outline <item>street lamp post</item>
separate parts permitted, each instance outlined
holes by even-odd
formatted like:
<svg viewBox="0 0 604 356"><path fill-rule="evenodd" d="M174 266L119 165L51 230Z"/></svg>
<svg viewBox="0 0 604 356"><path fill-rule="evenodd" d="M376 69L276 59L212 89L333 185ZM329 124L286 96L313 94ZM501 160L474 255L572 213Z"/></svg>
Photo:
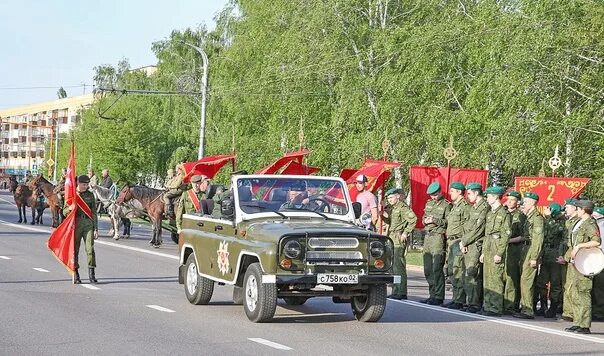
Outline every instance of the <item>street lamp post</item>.
<svg viewBox="0 0 604 356"><path fill-rule="evenodd" d="M205 131L205 123L206 101L208 82L208 58L206 54L203 49L197 46L188 43L184 41L178 41L181 43L190 47L194 49L201 55L203 63L203 74L201 84L201 117L199 137L200 142L199 144L198 159L204 157Z"/></svg>

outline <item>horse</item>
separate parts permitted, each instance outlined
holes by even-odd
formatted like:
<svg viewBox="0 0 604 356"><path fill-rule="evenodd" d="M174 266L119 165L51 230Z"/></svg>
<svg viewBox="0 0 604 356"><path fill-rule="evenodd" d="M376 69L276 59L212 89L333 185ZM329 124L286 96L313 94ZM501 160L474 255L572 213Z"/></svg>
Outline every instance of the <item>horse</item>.
<svg viewBox="0 0 604 356"><path fill-rule="evenodd" d="M164 217L164 203L161 198L163 194L163 190L155 189L140 185L132 186L126 185L119 194L115 204L121 205L134 199L138 200L145 210L146 214L151 220L153 231L153 236L149 243L156 248L160 247L162 243L161 231L162 231L161 223Z"/></svg>
<svg viewBox="0 0 604 356"><path fill-rule="evenodd" d="M11 175L9 179L9 192L14 193L16 189L19 184L15 176L13 175Z"/></svg>
<svg viewBox="0 0 604 356"><path fill-rule="evenodd" d="M114 239L118 240L122 237L129 238L131 223L129 218L140 216L143 214L143 207L139 204L139 210L134 206L129 206L132 204L127 204L119 205L115 204L115 198L114 189L104 187L99 185L90 186L89 190L94 194L96 198L106 210L110 218L112 225L110 232ZM124 225L124 231L121 237L119 233L119 229L122 224ZM133 203L133 201L128 203Z"/></svg>
<svg viewBox="0 0 604 356"><path fill-rule="evenodd" d="M52 227L56 228L59 225L60 221L61 214L60 214L62 207L61 201L57 193L54 192L55 186L43 177L42 176L38 176L33 179L30 185L35 186L40 188L47 199L51 211L52 219Z"/></svg>
<svg viewBox="0 0 604 356"><path fill-rule="evenodd" d="M27 185L23 184L19 184L13 189L11 186L11 190L13 190L13 197L19 213L19 219L16 223L27 223L26 207L31 207L32 213L32 219L31 224L33 225L40 222L41 218L44 208L41 209L41 211L37 209L37 203L38 195L34 195L34 193ZM39 214L36 217L36 212Z"/></svg>

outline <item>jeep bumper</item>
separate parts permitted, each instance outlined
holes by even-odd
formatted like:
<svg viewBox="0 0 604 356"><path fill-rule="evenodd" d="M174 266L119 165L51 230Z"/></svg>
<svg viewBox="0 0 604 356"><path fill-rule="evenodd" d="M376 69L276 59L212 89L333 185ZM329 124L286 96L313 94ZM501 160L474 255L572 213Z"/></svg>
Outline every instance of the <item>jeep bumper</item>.
<svg viewBox="0 0 604 356"><path fill-rule="evenodd" d="M317 275L264 275L262 279L263 283L290 284L322 284L317 282ZM379 275L359 275L359 280L357 284L327 284L325 285L342 286L349 286L373 284L384 284L400 283L402 277L398 275L391 275L381 274Z"/></svg>

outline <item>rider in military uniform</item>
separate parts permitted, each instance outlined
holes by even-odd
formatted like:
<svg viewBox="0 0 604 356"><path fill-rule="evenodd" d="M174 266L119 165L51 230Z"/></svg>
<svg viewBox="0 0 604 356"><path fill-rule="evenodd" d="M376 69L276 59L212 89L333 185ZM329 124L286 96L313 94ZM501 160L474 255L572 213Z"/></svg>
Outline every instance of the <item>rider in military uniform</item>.
<svg viewBox="0 0 604 356"><path fill-rule="evenodd" d="M537 194L533 192L526 192L523 198L523 210L526 216L527 216L523 231L524 245L522 253L521 292L521 308L520 312L513 315L515 317L525 319L534 319L534 284L538 266L538 260L541 254L544 235L544 220L540 213L536 210L536 204L539 198Z"/></svg>
<svg viewBox="0 0 604 356"><path fill-rule="evenodd" d="M464 275L463 279L464 289L467 296L468 307L466 311L471 313L475 313L481 310L482 300L482 278L481 267L479 262L485 230L486 217L489 207L482 195L482 186L478 183L469 183L466 188L468 189L467 197L470 204L468 211L469 216L464 225L464 231L463 236L459 244L463 257L463 261Z"/></svg>
<svg viewBox="0 0 604 356"><path fill-rule="evenodd" d="M75 253L74 257L75 267L75 273L72 280L74 284L81 284L78 268L79 270L78 257L82 238L85 244L85 248L87 256L89 279L91 283L97 283L95 272L96 264L94 246L94 240L98 238L98 227L96 211L96 200L94 194L88 190L90 179L86 174L78 177L78 183L76 192L88 206L90 208L92 217L89 217L79 206L76 214L75 223ZM64 214L68 215L72 207L65 207Z"/></svg>
<svg viewBox="0 0 604 356"><path fill-rule="evenodd" d="M428 186L427 193L430 197L424 210L424 216L423 220L426 234L424 240L423 251L424 273L429 285L429 298L419 302L433 305L442 305L445 293L445 278L443 269L446 255L445 248L445 237L447 217L451 209L451 205L443 196L441 192L441 186L437 181Z"/></svg>
<svg viewBox="0 0 604 356"><path fill-rule="evenodd" d="M507 198L506 205L511 218L512 230L511 236L508 241L508 245L506 253L506 261L505 263L506 275L504 297L504 314L511 315L519 310L520 296L521 255L522 254L523 240L522 233L526 216L520 211L519 204L521 196L517 191L511 191L506 194Z"/></svg>
<svg viewBox="0 0 604 356"><path fill-rule="evenodd" d="M395 275L401 275L401 283L393 285L392 293L388 298L397 299L407 299L407 285L406 262L406 250L408 242L416 225L417 217L413 211L401 200L402 189L392 188L385 193L390 207L389 212L384 211L383 218L388 225L387 235L394 241L394 252L393 271Z"/></svg>
<svg viewBox="0 0 604 356"><path fill-rule="evenodd" d="M172 201L173 199L181 196L184 190L184 170L181 164L176 166L177 174L169 178L165 184L166 192L164 193L162 198L164 202L166 215L169 216L173 215L173 206Z"/></svg>
<svg viewBox="0 0 604 356"><path fill-rule="evenodd" d="M463 226L468 217L468 204L463 195L466 188L462 183L458 182L451 183L449 192L452 200L452 207L447 217L447 227L446 231L448 250L448 259L447 268L450 275L453 288L453 300L442 306L452 309L460 309L464 306L466 299L466 295L463 286L463 259L459 244L463 235Z"/></svg>
<svg viewBox="0 0 604 356"><path fill-rule="evenodd" d="M560 204L556 203L552 203L544 209L545 216L544 233L544 240L542 253L541 264L537 279L537 286L538 298L540 302L540 307L534 314L548 318L555 318L558 307L560 303L561 287L561 266L558 261L560 246L563 242L565 233L564 218ZM550 285L549 290L549 299L551 303L548 309L548 284Z"/></svg>
<svg viewBox="0 0 604 356"><path fill-rule="evenodd" d="M565 256L565 260L570 264L568 268L570 271L569 276L572 280L572 287L570 287L574 326L564 329L567 331L580 334L590 334L591 321L592 315L591 293L593 285L592 278L582 275L575 267L573 263L577 253L581 249L586 248L599 247L601 243L601 239L598 226L595 221L591 216L593 212L594 206L592 202L588 200L580 200L576 202L578 222L573 227L568 245L569 248Z"/></svg>
<svg viewBox="0 0 604 356"><path fill-rule="evenodd" d="M182 226L182 218L184 214L197 213L202 213L201 203L206 197L206 191L210 180L204 175L194 175L191 179L192 186L182 197L176 211L176 225L178 233L180 233Z"/></svg>
<svg viewBox="0 0 604 356"><path fill-rule="evenodd" d="M501 198L505 191L503 187L493 186L486 189L487 201L491 208L486 217L484 243L480 260L483 264L484 272L484 307L481 314L487 316L502 316L504 309L504 296L506 272L505 270L506 252L509 239L511 235L511 216L501 203Z"/></svg>

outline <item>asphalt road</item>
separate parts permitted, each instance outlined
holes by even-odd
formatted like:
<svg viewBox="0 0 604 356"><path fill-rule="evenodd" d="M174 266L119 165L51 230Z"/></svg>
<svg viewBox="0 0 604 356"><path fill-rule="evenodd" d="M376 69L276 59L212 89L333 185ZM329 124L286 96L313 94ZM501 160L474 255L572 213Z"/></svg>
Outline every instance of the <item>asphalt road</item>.
<svg viewBox="0 0 604 356"><path fill-rule="evenodd" d="M425 305L415 302L426 295L426 284L421 272L409 271L409 301L389 301L385 315L379 323L360 323L354 319L349 304L332 304L330 298L316 298L299 307L289 307L280 302L273 323L255 324L248 321L241 306L233 305L231 299L232 287L216 286L211 305L195 307L186 300L183 286L177 283L177 246L166 236L160 250L148 247L149 229L134 225L131 239L115 241L107 236L101 236L96 243L98 285L73 285L65 268L57 262L45 246L51 229L47 226L15 224L18 216L10 195L4 190L0 194L0 355L123 355L155 354L244 355L296 354L313 355L452 355L604 354L604 323L594 323L592 327L594 334L586 336L571 334L563 331L570 323L539 318L531 321L521 321L511 318L492 318ZM108 222L101 223L101 235L106 235ZM83 267L80 271L86 283L87 272ZM83 247L79 261L86 261Z"/></svg>

